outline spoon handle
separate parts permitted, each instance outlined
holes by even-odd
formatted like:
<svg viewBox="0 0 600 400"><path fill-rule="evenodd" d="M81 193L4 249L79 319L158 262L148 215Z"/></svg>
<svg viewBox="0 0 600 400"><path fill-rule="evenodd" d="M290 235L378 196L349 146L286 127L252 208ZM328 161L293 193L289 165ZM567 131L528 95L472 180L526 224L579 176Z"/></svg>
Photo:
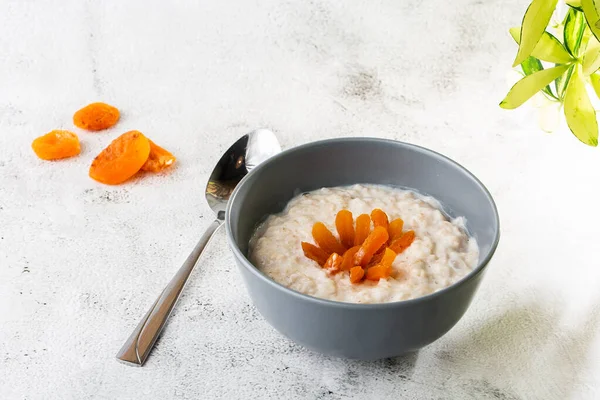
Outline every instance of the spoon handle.
<svg viewBox="0 0 600 400"><path fill-rule="evenodd" d="M165 325L168 318L179 298L188 279L195 266L197 261L205 247L210 240L217 229L223 223L217 218L207 229L195 247L176 274L165 288L117 354L117 358L127 364L135 366L142 366L147 358L162 330Z"/></svg>

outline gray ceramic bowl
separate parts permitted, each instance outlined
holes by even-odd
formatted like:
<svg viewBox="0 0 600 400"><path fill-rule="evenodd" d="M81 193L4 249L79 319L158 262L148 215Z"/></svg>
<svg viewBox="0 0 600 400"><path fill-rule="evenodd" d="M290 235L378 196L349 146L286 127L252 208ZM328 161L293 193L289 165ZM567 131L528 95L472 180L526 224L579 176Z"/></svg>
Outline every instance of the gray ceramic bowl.
<svg viewBox="0 0 600 400"><path fill-rule="evenodd" d="M258 310L273 327L292 340L308 348L327 354L349 358L369 360L392 357L416 350L438 339L452 328L467 310L499 242L499 219L496 207L490 194L480 181L464 168L444 156L420 147L400 142L368 138L345 138L316 142L290 149L264 163L249 173L237 187L228 204L226 223L228 240L250 296ZM479 265L467 276L452 286L427 296L407 301L379 304L354 304L325 300L302 294L280 285L254 267L247 257L248 243L256 227L268 215L282 211L290 199L300 192L309 191L325 187L349 185L358 183L369 183L411 188L440 200L449 216L466 216L468 230L475 236L480 247Z"/></svg>

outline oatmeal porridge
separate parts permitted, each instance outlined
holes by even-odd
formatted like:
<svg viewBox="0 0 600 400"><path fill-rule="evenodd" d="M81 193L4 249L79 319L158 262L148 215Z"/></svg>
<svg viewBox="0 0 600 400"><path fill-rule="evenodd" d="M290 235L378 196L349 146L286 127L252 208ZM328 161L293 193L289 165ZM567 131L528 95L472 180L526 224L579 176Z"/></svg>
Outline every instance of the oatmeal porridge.
<svg viewBox="0 0 600 400"><path fill-rule="evenodd" d="M257 268L277 282L301 293L325 299L356 303L378 303L399 301L420 297L450 286L465 276L477 265L479 252L476 240L468 235L463 217L450 220L442 213L440 204L434 198L422 196L412 191L376 185L355 185L348 187L326 188L303 194L292 199L282 213L270 216L257 230L250 243L250 259Z"/></svg>

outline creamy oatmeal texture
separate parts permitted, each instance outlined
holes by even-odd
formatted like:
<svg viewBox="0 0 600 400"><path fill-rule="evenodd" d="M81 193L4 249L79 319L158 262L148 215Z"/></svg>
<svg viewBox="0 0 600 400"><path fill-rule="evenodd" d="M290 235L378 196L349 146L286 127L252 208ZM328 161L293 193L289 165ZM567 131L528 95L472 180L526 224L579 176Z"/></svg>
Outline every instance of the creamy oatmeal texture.
<svg viewBox="0 0 600 400"><path fill-rule="evenodd" d="M270 216L255 234L250 243L250 260L261 270L280 284L305 294L331 300L356 303L379 303L405 300L420 297L452 285L470 272L477 265L479 253L476 241L465 232L463 217L449 221L440 210L439 204L434 198L421 196L411 191L375 185L356 185L349 187L326 188L294 197L282 213ZM375 208L380 208L388 214L390 221L401 217L404 221L404 230L414 229L416 238L410 247L397 256L393 264L392 277L375 282L365 281L359 284L351 284L346 273L330 274L315 262L305 257L301 248L301 241L314 243L311 234L313 223L321 221L338 237L334 224L336 213L342 209L349 209L355 217L364 213L369 214Z"/></svg>

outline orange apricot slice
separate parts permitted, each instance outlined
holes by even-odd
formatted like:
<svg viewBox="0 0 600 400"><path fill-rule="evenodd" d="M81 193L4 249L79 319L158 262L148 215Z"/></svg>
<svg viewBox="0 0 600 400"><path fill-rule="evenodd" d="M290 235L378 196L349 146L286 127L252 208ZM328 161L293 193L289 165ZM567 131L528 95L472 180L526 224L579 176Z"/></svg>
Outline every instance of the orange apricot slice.
<svg viewBox="0 0 600 400"><path fill-rule="evenodd" d="M342 210L337 213L335 221L336 228L341 241L343 245L349 248L353 246L354 244L355 233L353 217L352 213L348 210Z"/></svg>
<svg viewBox="0 0 600 400"><path fill-rule="evenodd" d="M388 244L389 238L388 241L381 246L376 252L375 255L378 255L383 256L383 254L385 250L388 246Z"/></svg>
<svg viewBox="0 0 600 400"><path fill-rule="evenodd" d="M100 182L113 185L122 183L137 173L146 161L150 152L150 145L148 140L140 131L130 131L123 134L111 142L109 146L102 151L93 161L89 170L89 176L94 179Z"/></svg>
<svg viewBox="0 0 600 400"><path fill-rule="evenodd" d="M376 253L375 253L367 265L367 267L371 267L376 265L380 263L384 255L384 251L380 251Z"/></svg>
<svg viewBox="0 0 600 400"><path fill-rule="evenodd" d="M150 146L150 152L148 158L144 164L141 169L145 171L154 172L158 172L172 165L177 159L168 151L161 147L157 145L149 139L148 139Z"/></svg>
<svg viewBox="0 0 600 400"><path fill-rule="evenodd" d="M323 267L325 269L330 273L334 274L340 271L343 258L343 257L336 253L332 253L326 261Z"/></svg>
<svg viewBox="0 0 600 400"><path fill-rule="evenodd" d="M390 242L399 237L402 233L404 222L401 218L397 218L390 222L389 226L388 227L389 238Z"/></svg>
<svg viewBox="0 0 600 400"><path fill-rule="evenodd" d="M328 260L329 254L322 249L310 243L302 242L301 244L304 255L308 258L316 262L322 267Z"/></svg>
<svg viewBox="0 0 600 400"><path fill-rule="evenodd" d="M380 265L381 264L385 266L391 266L395 259L397 255L394 251L389 248L386 248L380 261Z"/></svg>
<svg viewBox="0 0 600 400"><path fill-rule="evenodd" d="M69 131L63 130L54 130L46 134L35 139L32 143L32 149L38 157L44 160L53 160L62 159L74 156L80 154L80 143L77 135Z"/></svg>
<svg viewBox="0 0 600 400"><path fill-rule="evenodd" d="M356 225L354 245L361 245L365 241L368 236L370 232L371 219L368 214L362 214L356 218Z"/></svg>
<svg viewBox="0 0 600 400"><path fill-rule="evenodd" d="M353 267L355 266L354 261L354 257L356 253L360 248L360 246L354 246L349 249L344 253L341 268L341 270L348 271Z"/></svg>
<svg viewBox="0 0 600 400"><path fill-rule="evenodd" d="M401 235L400 237L392 241L389 247L392 250L397 254L401 253L407 248L411 245L415 238L415 233L413 230L409 230Z"/></svg>
<svg viewBox="0 0 600 400"><path fill-rule="evenodd" d="M320 248L326 251L329 255L333 253L343 254L346 250L343 245L339 242L327 227L321 222L318 222L313 225L312 234L315 241Z"/></svg>
<svg viewBox="0 0 600 400"><path fill-rule="evenodd" d="M380 279L384 279L389 277L391 272L391 267L384 265L380 264L373 267L368 268L366 272L366 279L368 280L375 281L379 281Z"/></svg>
<svg viewBox="0 0 600 400"><path fill-rule="evenodd" d="M388 241L389 235L386 228L382 226L378 226L372 231L361 246L361 247L355 255L354 260L356 265L366 266L369 262L375 253Z"/></svg>
<svg viewBox="0 0 600 400"><path fill-rule="evenodd" d="M371 213L371 220L372 220L375 227L380 226L384 227L386 230L388 229L389 221L388 217L386 213L380 209L374 209Z"/></svg>
<svg viewBox="0 0 600 400"><path fill-rule="evenodd" d="M84 107L76 112L73 117L73 122L76 127L90 131L97 131L107 129L115 125L118 121L120 117L120 113L118 109L105 103L99 102L92 103Z"/></svg>
<svg viewBox="0 0 600 400"><path fill-rule="evenodd" d="M390 249L386 247L384 251L378 254L375 254L369 263L367 267L366 275L368 280L378 280L383 277L390 277L392 270L391 266L396 257L396 253ZM369 271L374 268L376 269L369 274Z"/></svg>
<svg viewBox="0 0 600 400"><path fill-rule="evenodd" d="M364 269L360 266L355 266L350 269L350 281L355 284L361 282L365 274L365 273Z"/></svg>

